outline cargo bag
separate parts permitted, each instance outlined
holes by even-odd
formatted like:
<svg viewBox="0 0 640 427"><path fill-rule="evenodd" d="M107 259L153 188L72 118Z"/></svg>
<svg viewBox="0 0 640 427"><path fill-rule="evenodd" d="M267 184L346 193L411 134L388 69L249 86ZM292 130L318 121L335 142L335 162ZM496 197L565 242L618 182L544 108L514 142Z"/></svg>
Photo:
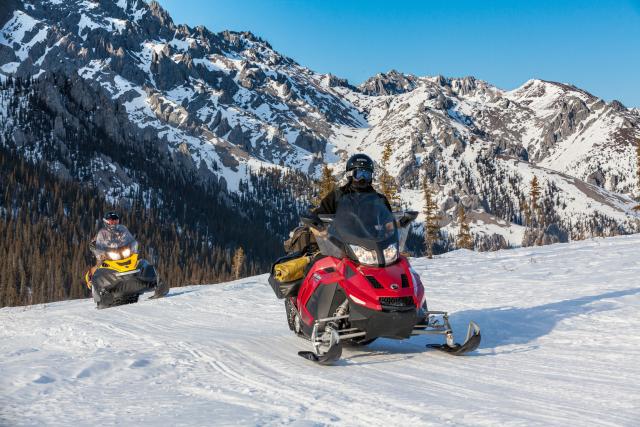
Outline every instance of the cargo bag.
<svg viewBox="0 0 640 427"><path fill-rule="evenodd" d="M280 299L297 295L299 288L303 281L307 266L309 262L309 257L304 256L299 252L282 257L275 261L271 268L271 272L268 281L277 297Z"/></svg>
<svg viewBox="0 0 640 427"><path fill-rule="evenodd" d="M287 254L299 253L302 254L313 252L317 250L317 245L310 229L305 226L297 226L290 234L290 238L284 242L284 249Z"/></svg>

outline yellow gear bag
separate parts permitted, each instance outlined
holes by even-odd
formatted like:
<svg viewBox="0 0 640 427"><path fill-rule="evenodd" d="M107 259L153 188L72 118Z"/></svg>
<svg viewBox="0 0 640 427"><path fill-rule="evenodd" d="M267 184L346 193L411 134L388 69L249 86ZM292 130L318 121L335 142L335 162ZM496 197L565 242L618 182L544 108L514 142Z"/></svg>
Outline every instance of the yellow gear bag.
<svg viewBox="0 0 640 427"><path fill-rule="evenodd" d="M304 277L304 272L305 268L310 261L310 258L305 256L287 261L274 266L274 278L280 282L289 282L294 281L300 279Z"/></svg>

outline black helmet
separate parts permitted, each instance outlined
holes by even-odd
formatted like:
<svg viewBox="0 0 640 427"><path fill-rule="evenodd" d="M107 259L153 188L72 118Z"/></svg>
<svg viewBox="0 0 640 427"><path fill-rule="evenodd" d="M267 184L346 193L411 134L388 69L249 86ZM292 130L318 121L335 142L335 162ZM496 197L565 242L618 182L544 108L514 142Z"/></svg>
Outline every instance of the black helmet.
<svg viewBox="0 0 640 427"><path fill-rule="evenodd" d="M347 162L346 169L347 173L351 171L350 182L357 191L364 190L370 187L373 179L374 164L370 157L364 154L359 153L351 156Z"/></svg>
<svg viewBox="0 0 640 427"><path fill-rule="evenodd" d="M111 222L116 221L119 223L120 219L119 215L114 211L108 211L103 217L103 221L104 223L107 227L115 225Z"/></svg>
<svg viewBox="0 0 640 427"><path fill-rule="evenodd" d="M370 171L372 174L374 171L374 163L370 157L361 153L357 153L359 154L352 155L348 160L346 164L346 170L347 172L351 171L355 169L362 169Z"/></svg>

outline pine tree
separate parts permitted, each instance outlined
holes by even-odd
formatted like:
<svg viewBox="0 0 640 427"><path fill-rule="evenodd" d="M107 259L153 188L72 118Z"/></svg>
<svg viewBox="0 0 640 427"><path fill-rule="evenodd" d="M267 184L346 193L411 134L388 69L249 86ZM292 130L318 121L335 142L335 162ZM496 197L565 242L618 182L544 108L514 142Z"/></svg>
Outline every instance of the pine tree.
<svg viewBox="0 0 640 427"><path fill-rule="evenodd" d="M544 233L544 229L546 225L545 210L541 198L541 190L537 176L534 175L530 183L529 201L524 205L523 212L525 219L525 224L527 228L523 237L522 246L543 245Z"/></svg>
<svg viewBox="0 0 640 427"><path fill-rule="evenodd" d="M473 250L474 246L473 238L470 232L470 228L466 218L465 211L462 205L459 205L458 210L458 217L459 229L458 234L456 240L456 247L461 248Z"/></svg>
<svg viewBox="0 0 640 427"><path fill-rule="evenodd" d="M393 153L390 141L387 141L384 145L381 162L381 169L379 181L380 192L385 195L389 202L393 210L399 209L401 204L399 193L399 189L393 177L389 172L389 162Z"/></svg>
<svg viewBox="0 0 640 427"><path fill-rule="evenodd" d="M530 184L531 188L530 193L530 210L529 208L531 224L533 226L539 226L541 209L539 201L541 192L540 191L539 182L536 175L532 179Z"/></svg>
<svg viewBox="0 0 640 427"><path fill-rule="evenodd" d="M241 275L244 265L245 260L245 256L243 248L240 245L236 250L233 257L232 262L231 272L233 279L240 279Z"/></svg>
<svg viewBox="0 0 640 427"><path fill-rule="evenodd" d="M424 228L424 245L426 254L430 260L433 256L433 246L439 239L440 224L439 226L440 217L438 215L438 208L435 196L426 176L425 177L423 183L423 193L425 204L423 213L425 217Z"/></svg>
<svg viewBox="0 0 640 427"><path fill-rule="evenodd" d="M320 180L316 182L316 187L315 192L316 196L313 197L312 202L313 205L318 206L320 205L321 200L335 189L337 184L332 172L332 170L327 164L323 164L322 173Z"/></svg>

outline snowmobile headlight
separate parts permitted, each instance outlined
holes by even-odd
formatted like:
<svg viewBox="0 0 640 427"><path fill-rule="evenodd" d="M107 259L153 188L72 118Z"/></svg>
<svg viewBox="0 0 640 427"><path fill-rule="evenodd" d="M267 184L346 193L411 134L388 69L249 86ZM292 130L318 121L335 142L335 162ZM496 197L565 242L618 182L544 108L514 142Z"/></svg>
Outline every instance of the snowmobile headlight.
<svg viewBox="0 0 640 427"><path fill-rule="evenodd" d="M361 264L377 265L378 263L377 255L375 251L369 250L357 245L350 245L350 248Z"/></svg>
<svg viewBox="0 0 640 427"><path fill-rule="evenodd" d="M136 241L132 243L130 247L131 251L131 253L138 253L138 242Z"/></svg>
<svg viewBox="0 0 640 427"><path fill-rule="evenodd" d="M385 264L389 264L394 262L397 260L398 256L398 248L396 244L394 243L385 248L383 252L385 260Z"/></svg>
<svg viewBox="0 0 640 427"><path fill-rule="evenodd" d="M124 258L128 258L131 254L131 250L130 248L126 248L122 250L122 257Z"/></svg>
<svg viewBox="0 0 640 427"><path fill-rule="evenodd" d="M107 251L107 256L112 260L119 260L121 257L119 253L114 251L109 251L108 253Z"/></svg>

